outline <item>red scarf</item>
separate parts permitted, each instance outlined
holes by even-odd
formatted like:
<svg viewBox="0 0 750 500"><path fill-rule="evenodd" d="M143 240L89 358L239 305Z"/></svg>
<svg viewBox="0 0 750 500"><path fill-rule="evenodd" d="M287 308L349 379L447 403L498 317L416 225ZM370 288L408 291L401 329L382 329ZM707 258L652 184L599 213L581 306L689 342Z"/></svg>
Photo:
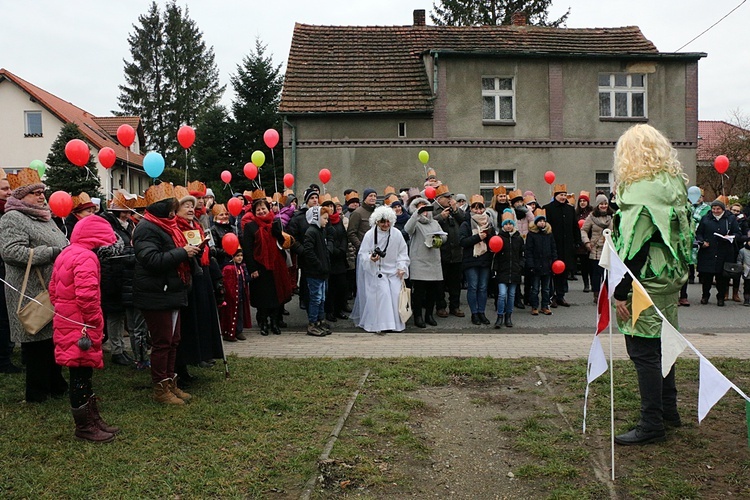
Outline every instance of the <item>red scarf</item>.
<svg viewBox="0 0 750 500"><path fill-rule="evenodd" d="M292 292L291 280L287 279L288 273L285 256L278 248L276 239L272 234L271 228L276 214L272 212L260 217L254 215L252 211L248 211L242 219L241 224L244 230L246 223L253 221L257 224L258 230L255 234L253 253L253 259L265 268L273 273L277 297L280 304L284 304L291 298Z"/></svg>
<svg viewBox="0 0 750 500"><path fill-rule="evenodd" d="M193 231L198 230L202 242L205 238L204 230L200 224L189 221L181 217L177 216L176 221L177 226L182 232L187 231ZM209 266L210 262L209 250L205 245L200 255L200 264L204 267Z"/></svg>
<svg viewBox="0 0 750 500"><path fill-rule="evenodd" d="M340 221L341 217L339 213L337 212L335 212L329 215L329 220L331 223L332 224L338 224Z"/></svg>
<svg viewBox="0 0 750 500"><path fill-rule="evenodd" d="M207 209L204 207L200 208L195 208L194 210L195 218L197 219L201 217L207 213Z"/></svg>
<svg viewBox="0 0 750 500"><path fill-rule="evenodd" d="M145 211L143 218L156 225L169 235L177 248L182 248L187 245L187 241L183 233L177 226L176 217L166 218L161 218L157 217L148 211ZM180 263L177 268L178 273L183 283L189 283L191 278L190 270L190 266L187 260Z"/></svg>

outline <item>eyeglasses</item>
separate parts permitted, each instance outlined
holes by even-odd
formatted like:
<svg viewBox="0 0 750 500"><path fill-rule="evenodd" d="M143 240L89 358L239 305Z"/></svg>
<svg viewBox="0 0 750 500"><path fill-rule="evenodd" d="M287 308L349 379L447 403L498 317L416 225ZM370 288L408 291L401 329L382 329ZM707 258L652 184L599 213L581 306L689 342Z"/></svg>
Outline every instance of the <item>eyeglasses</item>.
<svg viewBox="0 0 750 500"><path fill-rule="evenodd" d="M45 190L43 189L39 189L28 193L36 196L40 196L45 194Z"/></svg>

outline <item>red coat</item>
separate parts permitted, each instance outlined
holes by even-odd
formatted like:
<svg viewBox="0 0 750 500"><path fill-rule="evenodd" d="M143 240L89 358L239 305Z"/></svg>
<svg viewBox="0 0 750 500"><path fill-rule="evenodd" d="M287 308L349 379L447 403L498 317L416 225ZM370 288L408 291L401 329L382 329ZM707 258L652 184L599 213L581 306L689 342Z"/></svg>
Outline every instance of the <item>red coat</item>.
<svg viewBox="0 0 750 500"><path fill-rule="evenodd" d="M245 270L245 278L243 292L244 298L241 304L238 302L240 282L238 279L238 268L233 262L226 265L223 269L223 276L225 291L225 299L226 305L220 308L220 313L222 334L233 337L236 332L238 311L242 307L243 328L251 328L252 326L249 296L249 291L247 269L243 263L239 268Z"/></svg>
<svg viewBox="0 0 750 500"><path fill-rule="evenodd" d="M93 249L114 244L117 239L110 224L103 218L91 215L82 219L76 225L70 238L71 244L62 251L55 261L49 288L50 298L56 313L53 322L53 336L55 347L55 361L62 366L103 368L103 356L101 348L103 336L104 321L101 305L100 270L99 261ZM91 347L85 351L78 348L78 342L82 335L82 326L64 318L88 325L87 334L91 341Z"/></svg>

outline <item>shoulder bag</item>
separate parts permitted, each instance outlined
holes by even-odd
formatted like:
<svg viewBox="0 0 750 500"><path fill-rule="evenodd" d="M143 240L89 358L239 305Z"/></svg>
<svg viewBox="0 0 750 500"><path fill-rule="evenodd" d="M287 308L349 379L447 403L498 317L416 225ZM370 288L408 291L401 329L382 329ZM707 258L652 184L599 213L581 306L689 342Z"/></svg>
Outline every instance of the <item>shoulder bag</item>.
<svg viewBox="0 0 750 500"><path fill-rule="evenodd" d="M44 290L22 307L22 305L32 264L33 254L33 247L30 253L22 286L16 313L27 334L32 336L37 334L48 324L52 321L54 314L54 309L51 303L46 284L39 269L35 267L35 271L43 289Z"/></svg>
<svg viewBox="0 0 750 500"><path fill-rule="evenodd" d="M398 311L402 322L406 323L408 319L412 316L411 295L411 290L407 287L403 278L402 279L401 289L399 294Z"/></svg>

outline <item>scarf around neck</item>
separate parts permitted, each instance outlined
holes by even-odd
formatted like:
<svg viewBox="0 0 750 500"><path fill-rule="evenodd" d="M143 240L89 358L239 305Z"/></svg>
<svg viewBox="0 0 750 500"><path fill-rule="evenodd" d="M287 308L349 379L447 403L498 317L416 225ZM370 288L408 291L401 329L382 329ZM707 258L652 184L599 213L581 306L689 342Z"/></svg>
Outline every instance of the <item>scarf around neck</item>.
<svg viewBox="0 0 750 500"><path fill-rule="evenodd" d="M177 226L182 232L187 231L198 231L202 242L205 238L204 231L200 223L194 220L190 221L181 217L177 216L176 221ZM210 263L209 250L206 244L203 249L200 255L200 265L203 267L209 266Z"/></svg>
<svg viewBox="0 0 750 500"><path fill-rule="evenodd" d="M472 234L478 234L481 232L487 232L489 229L489 218L486 212L479 214L471 214L471 222ZM479 257L487 252L487 245L485 240L481 240L473 246L473 257Z"/></svg>
<svg viewBox="0 0 750 500"><path fill-rule="evenodd" d="M6 202L5 207L5 213L15 210L20 212L32 218L44 221L51 221L51 212L48 205L45 204L43 207L34 206L14 197L10 197Z"/></svg>
<svg viewBox="0 0 750 500"><path fill-rule="evenodd" d="M285 256L279 249L276 238L272 235L272 225L274 221L275 215L272 211L263 216L256 216L250 211L243 217L242 222L243 229L248 222L254 221L258 227L255 237L253 252L253 258L267 270L273 274L273 279L279 304L284 304L291 298L292 292L291 281L287 279L288 273Z"/></svg>
<svg viewBox="0 0 750 500"><path fill-rule="evenodd" d="M177 226L176 217L166 218L161 218L154 215L146 209L143 218L157 226L170 236L173 242L177 248L182 248L187 245L187 241L183 233ZM187 260L186 260L177 265L177 270L182 282L186 284L190 282L190 266Z"/></svg>

